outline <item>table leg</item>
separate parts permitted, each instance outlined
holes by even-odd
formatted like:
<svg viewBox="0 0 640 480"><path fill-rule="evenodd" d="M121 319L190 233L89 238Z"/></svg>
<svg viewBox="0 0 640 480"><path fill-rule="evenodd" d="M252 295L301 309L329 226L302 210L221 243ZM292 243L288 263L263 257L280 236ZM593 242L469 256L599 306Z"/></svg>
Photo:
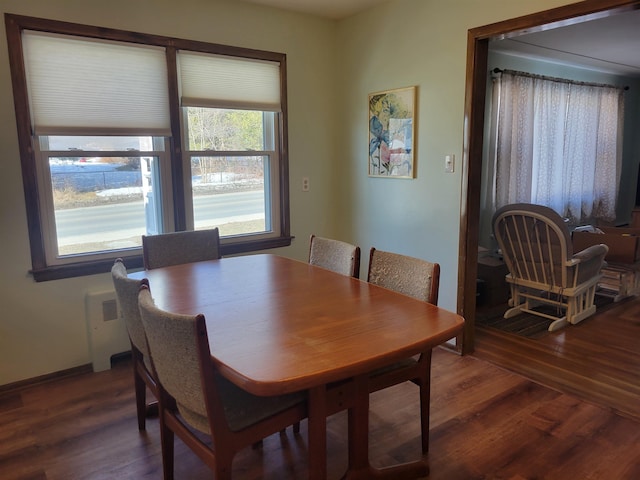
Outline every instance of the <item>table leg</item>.
<svg viewBox="0 0 640 480"><path fill-rule="evenodd" d="M326 436L326 421L327 415L326 392L326 385L311 388L308 393L308 435L309 451L308 455L309 461L309 480L326 480L327 474L326 455L327 457Z"/></svg>
<svg viewBox="0 0 640 480"><path fill-rule="evenodd" d="M369 441L368 437L369 423L369 406L368 375L354 378L355 390L355 398L353 406L348 409L348 434L349 466L347 478L359 478L359 472L366 473L369 469Z"/></svg>

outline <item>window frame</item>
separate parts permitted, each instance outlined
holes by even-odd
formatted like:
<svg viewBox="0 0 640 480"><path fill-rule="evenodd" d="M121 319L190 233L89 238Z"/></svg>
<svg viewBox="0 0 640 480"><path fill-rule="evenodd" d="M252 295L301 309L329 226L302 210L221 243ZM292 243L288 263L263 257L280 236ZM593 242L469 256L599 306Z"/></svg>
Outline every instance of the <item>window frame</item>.
<svg viewBox="0 0 640 480"><path fill-rule="evenodd" d="M49 231L42 237L45 250L45 257L51 265L66 265L76 263L76 258L89 258L93 260L107 259L111 261L116 250L109 250L97 251L74 254L58 255L59 248L57 231L56 214L53 195L53 181L50 169L50 159L61 157L133 157L141 159L147 157L153 157L157 163L157 167L158 184L154 191L162 205L155 213L158 217L158 223L169 231L173 230L173 200L171 196L168 154L168 138L154 137L160 142L164 143L163 148L150 150L122 151L96 150L81 150L75 149L70 151L52 150L39 148L38 141L33 142L36 159L36 167L41 193L39 199L42 217L43 231ZM138 253L142 246L118 249L119 257L124 258Z"/></svg>
<svg viewBox="0 0 640 480"><path fill-rule="evenodd" d="M223 256L291 245L290 222L289 188L286 54L162 36L10 14L5 14L5 18L21 164L32 265L30 272L37 282L109 272L115 257L122 256L130 268L142 267L142 249L130 255L125 251L114 251L112 257L52 265L47 262L45 251L46 227L45 212L41 204L41 190L37 166L38 157L32 144L35 138L31 130L31 119L22 44L22 30L29 30L163 47L166 53L168 78L171 137L167 139L170 162L171 182L170 194L173 201L173 222L175 231L187 230L188 196L185 187L189 180L185 178L185 166L190 155L183 155L183 145L184 133L182 123L178 84L177 51L182 50L278 62L280 67L281 111L275 116L278 123L276 143L278 174L273 185L278 207L277 224L273 225L275 236L268 238L235 237L224 241L221 246Z"/></svg>
<svg viewBox="0 0 640 480"><path fill-rule="evenodd" d="M260 238L266 239L273 238L275 229L272 225L279 225L281 212L280 205L281 199L277 196L272 195L272 191L278 191L280 187L277 160L280 156L280 148L277 140L279 133L279 127L276 123L278 116L275 112L262 111L263 139L261 150L246 149L242 150L192 150L189 145L189 123L186 119L183 123L184 144L183 148L185 189L185 206L187 210L187 229L191 230L195 229L194 201L191 169L193 159L200 157L236 157L253 156L264 157L268 159L268 168L264 170L265 180L264 184L265 196L265 231L248 235L224 236L220 238L221 248L230 243L242 243ZM187 118L188 114L187 107L183 106L182 117ZM267 218L270 212L272 218ZM271 225L271 230L267 229Z"/></svg>

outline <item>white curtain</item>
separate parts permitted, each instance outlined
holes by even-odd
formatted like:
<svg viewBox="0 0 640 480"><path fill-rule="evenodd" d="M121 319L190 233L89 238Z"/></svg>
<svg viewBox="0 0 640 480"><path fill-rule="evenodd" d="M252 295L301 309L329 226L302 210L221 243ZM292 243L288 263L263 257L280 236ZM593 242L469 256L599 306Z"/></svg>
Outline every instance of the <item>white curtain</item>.
<svg viewBox="0 0 640 480"><path fill-rule="evenodd" d="M531 75L505 71L494 83L494 138L493 153L495 160L495 208L518 202L547 205L574 223L578 223L598 219L614 220L620 172L623 101L622 88L575 83Z"/></svg>

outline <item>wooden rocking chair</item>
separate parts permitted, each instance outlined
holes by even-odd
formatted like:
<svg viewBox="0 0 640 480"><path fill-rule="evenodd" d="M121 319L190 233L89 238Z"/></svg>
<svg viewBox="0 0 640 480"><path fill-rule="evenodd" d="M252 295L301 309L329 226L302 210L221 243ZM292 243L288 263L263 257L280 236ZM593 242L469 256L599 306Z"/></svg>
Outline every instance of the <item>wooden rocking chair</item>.
<svg viewBox="0 0 640 480"><path fill-rule="evenodd" d="M493 230L509 271L506 278L511 290L510 309L505 312L504 318L511 318L522 312L526 312L553 320L548 329L552 332L569 324L575 324L595 313L594 297L608 247L603 244L593 246L573 255L569 229L560 216L553 210L544 206L520 203L507 205L497 210L493 217ZM540 304L552 307L551 312L534 309Z"/></svg>

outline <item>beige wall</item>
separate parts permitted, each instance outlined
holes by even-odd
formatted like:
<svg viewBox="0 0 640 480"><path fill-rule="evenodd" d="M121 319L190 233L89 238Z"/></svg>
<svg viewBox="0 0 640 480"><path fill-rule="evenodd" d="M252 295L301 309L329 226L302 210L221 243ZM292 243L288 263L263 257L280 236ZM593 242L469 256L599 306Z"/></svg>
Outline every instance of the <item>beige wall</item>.
<svg viewBox="0 0 640 480"><path fill-rule="evenodd" d="M111 0L107 1L0 0L0 11L19 14L261 49L287 53L288 60L292 234L297 237L292 246L279 252L302 260L307 253L308 237L313 229L329 235L325 220L330 188L328 163L333 158L335 131L335 102L327 101L333 97L335 35L337 28L336 22L241 3L211 0ZM29 275L30 255L6 41L3 18L0 39L0 113L4 128L0 129L1 160L0 167L4 188L0 189L0 240L4 264L0 271L1 312L0 317L0 385L56 371L90 363L88 337L84 307L84 292L112 288L109 274L74 279L35 283ZM303 176L311 177L311 192L302 194L300 181Z"/></svg>
<svg viewBox="0 0 640 480"><path fill-rule="evenodd" d="M0 11L12 13L282 52L288 56L290 166L292 234L297 237L292 246L275 252L304 260L309 233L335 236L361 244L365 255L371 245L440 262L442 266L441 305L454 309L457 277L463 114L467 29L571 2L547 0L397 0L341 22L337 22L225 0L111 0L107 2L80 0L0 0ZM4 24L0 47L0 113L2 117L0 169L3 187L0 191L0 243L2 247L0 337L0 385L90 363L85 321L84 292L111 288L109 274L74 279L35 283L29 275L30 256ZM417 84L418 88L416 180L377 179L367 177L367 95L371 92ZM456 173L444 174L444 154L456 155ZM303 193L300 187L302 176L310 176L311 192Z"/></svg>
<svg viewBox="0 0 640 480"><path fill-rule="evenodd" d="M399 0L388 3L340 23L340 42L342 52L341 87L342 103L346 116L338 163L348 171L343 177L343 204L350 205L350 223L343 225L342 236L351 237L366 248L370 245L427 259L442 264L439 305L452 309L456 308L456 300L461 189L461 174L467 39L469 29L559 6L571 2L546 0L531 2L524 0ZM410 85L418 86L416 137L416 180L405 180L367 177L367 93ZM455 173L445 173L444 161L447 154L455 154Z"/></svg>

